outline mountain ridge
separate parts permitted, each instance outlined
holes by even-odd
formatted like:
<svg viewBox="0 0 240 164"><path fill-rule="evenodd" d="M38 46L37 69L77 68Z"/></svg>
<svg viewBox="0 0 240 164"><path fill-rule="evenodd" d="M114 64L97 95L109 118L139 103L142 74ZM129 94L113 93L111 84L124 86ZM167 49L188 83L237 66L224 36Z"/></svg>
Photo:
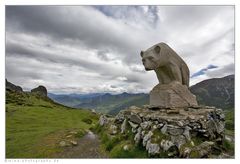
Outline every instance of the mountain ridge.
<svg viewBox="0 0 240 164"><path fill-rule="evenodd" d="M60 95L55 97L50 94L50 98L57 102L71 107L78 108L83 108L94 109L98 112L106 113L116 115L119 111L131 106L136 106L141 107L142 105L149 104L149 94L143 93L130 93L124 92L120 94L102 93L85 94L87 95L81 94L75 94L75 96L70 95ZM197 99L200 105L214 106L225 109L226 108L234 108L234 75L229 75L221 78L215 78L204 80L190 87L191 92L197 96Z"/></svg>
<svg viewBox="0 0 240 164"><path fill-rule="evenodd" d="M229 75L221 78L214 78L205 80L194 85L190 87L190 91L197 96L197 101L198 99L199 104L203 105L214 106L225 109L230 108L234 108L234 86L235 76L233 75Z"/></svg>

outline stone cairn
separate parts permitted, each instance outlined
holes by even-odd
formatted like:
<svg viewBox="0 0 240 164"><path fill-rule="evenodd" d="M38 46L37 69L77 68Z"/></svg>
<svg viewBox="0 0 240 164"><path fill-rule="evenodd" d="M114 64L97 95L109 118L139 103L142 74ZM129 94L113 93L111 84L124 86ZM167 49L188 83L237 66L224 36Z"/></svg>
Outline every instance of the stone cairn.
<svg viewBox="0 0 240 164"><path fill-rule="evenodd" d="M143 146L150 156L154 156L161 157L164 153L164 157L175 158L194 158L213 157L221 153L221 147L224 137L224 115L221 109L218 109L214 107L202 106L198 105L196 98L189 90L189 71L187 66L183 60L167 45L164 43L160 43L141 53L143 64L146 70L153 70L156 72L159 82L150 93L150 104L140 108L133 106L127 109L121 111L114 117L109 117L105 115L101 115L99 122L100 126L104 126L108 128L107 132L111 135L118 135L129 133L133 133L134 135L133 142L137 145Z"/></svg>
<svg viewBox="0 0 240 164"><path fill-rule="evenodd" d="M108 132L113 135L128 133L134 133L134 141L136 145L141 144L148 152L150 156L158 155L162 152L166 153L168 157L182 157L186 158L191 157L199 158L204 157L208 157L216 146L222 143L224 135L224 116L221 109L216 109L218 108L204 106L183 108L169 108L158 110L153 110L147 106L140 108L133 106L118 113L114 118L108 117L105 115L101 115L99 122L101 126L106 126L109 128Z"/></svg>

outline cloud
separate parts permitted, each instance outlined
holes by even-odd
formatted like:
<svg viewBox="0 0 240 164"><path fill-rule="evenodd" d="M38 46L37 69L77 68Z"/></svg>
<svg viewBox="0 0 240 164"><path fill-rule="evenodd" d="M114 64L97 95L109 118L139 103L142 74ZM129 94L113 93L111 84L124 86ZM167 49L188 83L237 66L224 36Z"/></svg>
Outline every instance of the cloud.
<svg viewBox="0 0 240 164"><path fill-rule="evenodd" d="M133 64L135 65L131 65L130 68L132 71L137 72L141 72L145 73L145 70L143 65L137 64Z"/></svg>
<svg viewBox="0 0 240 164"><path fill-rule="evenodd" d="M120 6L122 7L116 6L95 6L95 8L102 12L105 15L112 18L124 21L124 23L129 25L132 26L138 26L138 28L142 28L139 25L139 20L143 20L140 24L143 23L145 27L146 26L155 26L159 19L158 12L158 6Z"/></svg>
<svg viewBox="0 0 240 164"><path fill-rule="evenodd" d="M22 6L18 7L7 7L7 31L9 29L13 31L19 30L20 32L37 35L42 35L46 36L55 41L58 40L62 40L64 44L70 44L74 42L73 44L77 44L86 47L90 49L106 51L106 47L114 53L119 54L118 57L126 61L136 61L135 58L129 57L136 53L137 47L139 43L143 38L141 38L135 35L128 35L133 34L135 30L121 22L116 21L107 17L101 13L97 10L95 10L91 7L73 7L69 6L67 7L55 6L49 7L50 6L41 7L35 6L27 7ZM139 30L137 31L141 33L145 31ZM126 56L120 54L127 54Z"/></svg>
<svg viewBox="0 0 240 164"><path fill-rule="evenodd" d="M125 77L119 76L121 77L117 77L116 79L122 81L126 81L128 79Z"/></svg>
<svg viewBox="0 0 240 164"><path fill-rule="evenodd" d="M101 50L97 52L98 57L102 60L106 61L113 60L113 58L109 55L109 51L107 50Z"/></svg>
<svg viewBox="0 0 240 164"><path fill-rule="evenodd" d="M235 68L234 63L229 63L231 64L228 64L219 68L219 69L214 70L206 72L207 76L212 77L210 78L219 77L223 77L231 74L235 74Z"/></svg>
<svg viewBox="0 0 240 164"><path fill-rule="evenodd" d="M6 6L6 77L10 81L27 89L40 85L44 85L48 88L50 92L59 93L117 92L149 92L158 82L154 71L148 72L145 71L139 54L141 50L145 50L154 44L161 42L165 42L171 46L187 63L193 77L190 82L194 84L202 80L212 77L234 73L234 6ZM199 72L199 68L205 68L208 65L218 66L214 69L208 68Z"/></svg>

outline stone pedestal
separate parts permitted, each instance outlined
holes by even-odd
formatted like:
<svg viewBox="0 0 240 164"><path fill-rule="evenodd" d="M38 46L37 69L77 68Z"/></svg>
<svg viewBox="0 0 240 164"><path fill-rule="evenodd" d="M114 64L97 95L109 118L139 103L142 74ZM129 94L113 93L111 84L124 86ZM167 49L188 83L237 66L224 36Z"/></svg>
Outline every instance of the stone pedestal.
<svg viewBox="0 0 240 164"><path fill-rule="evenodd" d="M150 95L150 107L155 108L173 108L186 107L197 106L198 104L196 100L196 96L191 93L187 87L187 86L181 84L177 82L173 82L169 84L159 84L157 85L151 90Z"/></svg>
<svg viewBox="0 0 240 164"><path fill-rule="evenodd" d="M131 108L120 111L113 122L109 122L106 127L111 129L112 124L115 124L118 128L118 134L123 134L134 133L134 137L133 139L136 145L140 144L145 148L149 155L157 155L165 153L167 158L171 157L176 158L182 157L183 158L199 158L217 156L223 151L222 144L224 137L224 125L225 127L224 118L225 116L222 110L214 107L202 106L195 107L173 108L175 109L167 108L159 110L153 110L150 108ZM105 130L106 132L111 130Z"/></svg>

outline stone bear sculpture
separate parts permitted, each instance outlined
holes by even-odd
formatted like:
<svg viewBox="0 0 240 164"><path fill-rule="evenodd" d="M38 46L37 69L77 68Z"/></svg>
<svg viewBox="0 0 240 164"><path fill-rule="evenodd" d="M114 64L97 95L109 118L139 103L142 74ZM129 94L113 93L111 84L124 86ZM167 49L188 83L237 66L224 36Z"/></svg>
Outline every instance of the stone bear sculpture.
<svg viewBox="0 0 240 164"><path fill-rule="evenodd" d="M185 85L189 88L189 70L187 65L180 56L176 55L178 54L166 44L164 43L160 43L151 47L145 51L141 51L141 53L142 61L146 71L154 70L155 71L160 84L169 84L172 82L176 81L183 85Z"/></svg>
<svg viewBox="0 0 240 164"><path fill-rule="evenodd" d="M151 108L159 109L162 108L169 108L190 107L198 105L195 95L192 94L189 89L189 70L187 65L180 56L178 56L174 50L170 48L167 44L163 43L159 43L151 47L145 51L141 51L142 61L146 71L155 70L156 74L159 81L159 84L154 87L150 92L150 104Z"/></svg>

